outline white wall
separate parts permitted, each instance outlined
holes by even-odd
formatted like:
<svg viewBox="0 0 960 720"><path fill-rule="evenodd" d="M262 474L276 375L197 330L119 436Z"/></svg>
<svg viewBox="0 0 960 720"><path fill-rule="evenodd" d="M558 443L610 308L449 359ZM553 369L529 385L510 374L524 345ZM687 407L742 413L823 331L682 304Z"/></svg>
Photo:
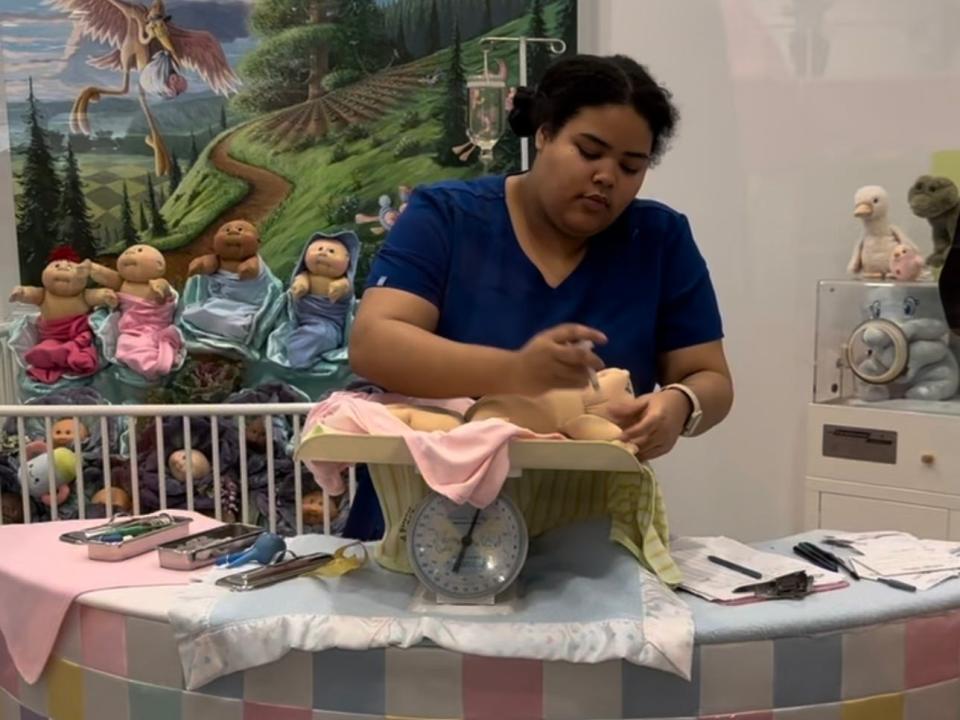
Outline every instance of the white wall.
<svg viewBox="0 0 960 720"><path fill-rule="evenodd" d="M713 274L725 320L727 348L736 383L736 405L729 419L705 437L682 441L672 455L655 464L667 497L673 531L682 534L726 534L747 540L790 533L801 526L805 406L811 395L816 280L841 275L860 228L852 216L854 191L863 184L884 184L893 199L891 217L926 250L930 245L928 228L908 211L905 192L917 175L929 171L932 151L960 147L960 61L946 58L960 33L960 0L799 0L803 38L818 4L827 7L821 31L829 43L828 61L822 74L798 71L790 49L791 32L798 30L787 0L583 0L581 45L585 52L631 54L673 92L682 112L681 129L672 149L649 177L641 194L658 198L688 214Z"/></svg>

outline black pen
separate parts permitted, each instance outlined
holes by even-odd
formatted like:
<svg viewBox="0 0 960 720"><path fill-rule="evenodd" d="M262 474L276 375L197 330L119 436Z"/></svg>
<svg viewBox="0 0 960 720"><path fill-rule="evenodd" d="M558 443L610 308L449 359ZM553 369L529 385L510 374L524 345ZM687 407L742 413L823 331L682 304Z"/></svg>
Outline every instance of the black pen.
<svg viewBox="0 0 960 720"><path fill-rule="evenodd" d="M707 560L723 567L740 573L755 579L762 579L762 574L754 570L742 566L732 562L713 555L708 555Z"/></svg>
<svg viewBox="0 0 960 720"><path fill-rule="evenodd" d="M891 587L910 592L916 592L917 588L915 586L890 578L878 577L876 580Z"/></svg>
<svg viewBox="0 0 960 720"><path fill-rule="evenodd" d="M812 543L808 544L817 549L822 555L834 562L837 566L842 568L848 572L854 580L860 580L861 578L853 566L853 563L848 563L833 553L818 546Z"/></svg>
<svg viewBox="0 0 960 720"><path fill-rule="evenodd" d="M802 557L809 562L822 569L832 572L837 572L837 567L833 562L822 556L812 551L801 543L793 547L794 553Z"/></svg>

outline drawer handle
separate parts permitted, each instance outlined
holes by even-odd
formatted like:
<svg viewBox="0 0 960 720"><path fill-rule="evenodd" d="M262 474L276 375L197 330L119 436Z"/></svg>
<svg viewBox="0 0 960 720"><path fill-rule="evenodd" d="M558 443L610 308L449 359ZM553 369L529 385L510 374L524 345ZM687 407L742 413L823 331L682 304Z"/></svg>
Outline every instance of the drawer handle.
<svg viewBox="0 0 960 720"><path fill-rule="evenodd" d="M935 456L931 453L926 453L921 456L921 460L922 464L929 466L933 465L935 462Z"/></svg>

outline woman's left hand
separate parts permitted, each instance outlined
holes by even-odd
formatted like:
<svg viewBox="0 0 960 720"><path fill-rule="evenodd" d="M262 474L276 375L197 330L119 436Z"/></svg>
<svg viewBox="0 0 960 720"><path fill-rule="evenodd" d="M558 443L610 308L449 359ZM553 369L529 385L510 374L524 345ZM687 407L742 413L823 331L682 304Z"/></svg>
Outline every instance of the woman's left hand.
<svg viewBox="0 0 960 720"><path fill-rule="evenodd" d="M669 390L642 395L626 402L612 403L607 409L611 417L623 430L620 440L637 446L637 456L643 460L649 460L663 455L671 450L680 436L690 412L689 400L681 393L674 390Z"/></svg>

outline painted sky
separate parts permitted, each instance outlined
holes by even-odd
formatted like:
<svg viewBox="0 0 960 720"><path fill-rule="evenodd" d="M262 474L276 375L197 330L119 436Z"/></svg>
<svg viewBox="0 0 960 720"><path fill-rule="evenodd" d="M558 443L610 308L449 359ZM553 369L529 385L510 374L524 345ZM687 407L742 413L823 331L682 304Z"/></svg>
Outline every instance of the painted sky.
<svg viewBox="0 0 960 720"><path fill-rule="evenodd" d="M94 70L86 65L85 58L107 51L107 47L85 42L72 60L64 57L64 50L74 24L63 14L47 6L39 0L0 0L0 42L8 102L26 99L28 78L32 77L37 95L45 101L73 99L80 88L93 83L115 86L120 84L120 74ZM236 8L250 5L253 0L230 0L229 6L218 0L189 0L185 2L168 2L168 11L173 17L173 22L187 28L208 30L220 39L228 59L232 66L255 45L255 41L248 36L243 13L238 13ZM189 92L203 92L207 89L198 76L188 72Z"/></svg>

